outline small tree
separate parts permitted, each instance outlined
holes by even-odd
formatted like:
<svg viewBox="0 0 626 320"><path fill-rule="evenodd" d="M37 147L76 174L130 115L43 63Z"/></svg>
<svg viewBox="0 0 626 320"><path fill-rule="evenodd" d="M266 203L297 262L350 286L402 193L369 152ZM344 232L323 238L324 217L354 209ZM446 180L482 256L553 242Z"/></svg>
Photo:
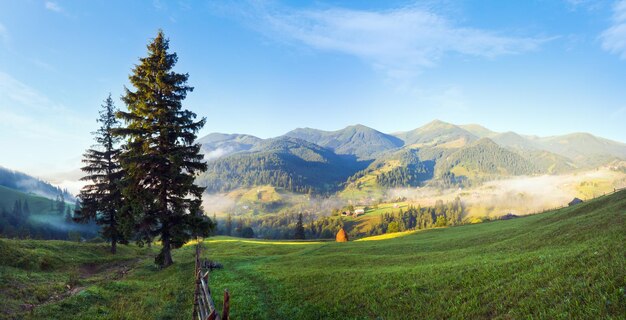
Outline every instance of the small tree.
<svg viewBox="0 0 626 320"><path fill-rule="evenodd" d="M244 238L253 238L254 236L254 232L252 228L250 227L244 227L241 232L241 236Z"/></svg>
<svg viewBox="0 0 626 320"><path fill-rule="evenodd" d="M83 161L85 165L82 169L87 175L80 180L91 182L81 189L79 197L80 203L75 209L74 222L86 223L93 220L102 227L101 232L104 238L111 241L111 252L116 253L117 242L126 243L129 231L124 231L121 214L122 202L121 188L120 184L122 173L118 160L120 151L116 146L120 139L112 135L112 130L119 125L115 117L116 109L110 95L103 104L97 122L101 125L99 129L93 133L96 144L85 152Z"/></svg>
<svg viewBox="0 0 626 320"><path fill-rule="evenodd" d="M225 234L229 236L233 235L232 234L232 215L229 213L227 217L225 228Z"/></svg>
<svg viewBox="0 0 626 320"><path fill-rule="evenodd" d="M60 194L57 199L58 199L57 204L57 212L60 214L58 215L63 215L65 211L66 205L63 194Z"/></svg>
<svg viewBox="0 0 626 320"><path fill-rule="evenodd" d="M69 206L66 207L65 217L65 221L69 223L73 221L72 220L71 210Z"/></svg>
<svg viewBox="0 0 626 320"><path fill-rule="evenodd" d="M398 223L395 221L393 221L389 223L387 229L387 233L394 233L399 231Z"/></svg>
<svg viewBox="0 0 626 320"><path fill-rule="evenodd" d="M237 222L237 225L235 229L236 234L239 234L237 235L242 236L242 234L244 226L243 219L240 217Z"/></svg>
<svg viewBox="0 0 626 320"><path fill-rule="evenodd" d="M30 215L30 211L28 203L26 199L24 199L24 201L22 209L24 217L26 218Z"/></svg>
<svg viewBox="0 0 626 320"><path fill-rule="evenodd" d="M435 222L435 227L443 227L447 225L447 220L445 216L444 215L440 215L442 216L437 217L436 224Z"/></svg>
<svg viewBox="0 0 626 320"><path fill-rule="evenodd" d="M305 239L305 232L303 224L303 217L302 213L299 213L298 218L296 225L294 238L302 240Z"/></svg>
<svg viewBox="0 0 626 320"><path fill-rule="evenodd" d="M212 235L214 235L218 233L219 227L218 222L216 216L216 215L214 212L212 220L214 225L214 229L212 233Z"/></svg>

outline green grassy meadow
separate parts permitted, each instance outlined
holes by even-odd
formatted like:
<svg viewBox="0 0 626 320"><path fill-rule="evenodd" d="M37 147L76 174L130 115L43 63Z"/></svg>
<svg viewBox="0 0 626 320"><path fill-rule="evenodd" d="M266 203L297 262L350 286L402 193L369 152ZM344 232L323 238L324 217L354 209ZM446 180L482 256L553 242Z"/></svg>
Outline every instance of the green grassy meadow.
<svg viewBox="0 0 626 320"><path fill-rule="evenodd" d="M222 237L204 240L204 257L221 262L225 268L213 272L210 281L217 305L221 306L223 289L231 292L231 314L233 319L454 319L626 319L626 190L615 194L561 210L516 219L406 233L399 237L346 243L316 242L253 241ZM175 251L175 265L165 270L157 270L151 263L157 248L121 247L119 256L108 255L104 244L79 244L57 241L30 241L0 240L0 307L4 318L91 319L187 319L191 317L193 294L193 245ZM65 292L64 285L73 278L85 289L49 304L39 301L56 292ZM132 265L128 274L116 276L116 268L122 263ZM24 301L41 305L28 312L20 312ZM83 272L85 265L101 265L103 272Z"/></svg>

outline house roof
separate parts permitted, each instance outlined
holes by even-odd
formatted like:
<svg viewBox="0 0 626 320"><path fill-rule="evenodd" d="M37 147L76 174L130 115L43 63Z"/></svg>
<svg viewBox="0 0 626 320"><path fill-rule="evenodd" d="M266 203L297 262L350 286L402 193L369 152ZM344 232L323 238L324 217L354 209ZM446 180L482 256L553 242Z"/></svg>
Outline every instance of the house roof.
<svg viewBox="0 0 626 320"><path fill-rule="evenodd" d="M569 206L570 205L581 203L584 201L578 198L574 198L573 200L569 202Z"/></svg>

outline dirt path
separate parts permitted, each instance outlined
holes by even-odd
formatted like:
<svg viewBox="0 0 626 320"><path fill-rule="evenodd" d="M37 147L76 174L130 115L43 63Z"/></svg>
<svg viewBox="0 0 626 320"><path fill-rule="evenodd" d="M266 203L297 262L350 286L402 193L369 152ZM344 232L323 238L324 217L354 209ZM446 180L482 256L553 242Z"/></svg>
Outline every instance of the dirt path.
<svg viewBox="0 0 626 320"><path fill-rule="evenodd" d="M133 259L102 264L92 263L84 264L79 267L77 272L76 285L67 284L65 291L52 295L44 302L37 304L26 304L22 306L25 312L29 312L36 308L46 305L56 303L75 295L94 285L100 284L106 282L119 280L123 278L145 258L137 258ZM85 285L81 285L84 281Z"/></svg>

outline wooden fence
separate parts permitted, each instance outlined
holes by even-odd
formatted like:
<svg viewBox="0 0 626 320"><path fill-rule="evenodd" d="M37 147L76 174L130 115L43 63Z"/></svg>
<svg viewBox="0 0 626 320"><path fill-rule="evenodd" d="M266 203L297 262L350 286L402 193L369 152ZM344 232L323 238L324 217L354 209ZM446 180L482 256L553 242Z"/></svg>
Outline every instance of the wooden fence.
<svg viewBox="0 0 626 320"><path fill-rule="evenodd" d="M205 260L201 260L201 244L199 241L196 245L195 274L196 280L194 296L193 320L229 320L229 307L230 295L227 289L224 292L223 307L221 316L216 309L211 295L211 291L209 285L209 275L212 269L221 268L221 265Z"/></svg>

